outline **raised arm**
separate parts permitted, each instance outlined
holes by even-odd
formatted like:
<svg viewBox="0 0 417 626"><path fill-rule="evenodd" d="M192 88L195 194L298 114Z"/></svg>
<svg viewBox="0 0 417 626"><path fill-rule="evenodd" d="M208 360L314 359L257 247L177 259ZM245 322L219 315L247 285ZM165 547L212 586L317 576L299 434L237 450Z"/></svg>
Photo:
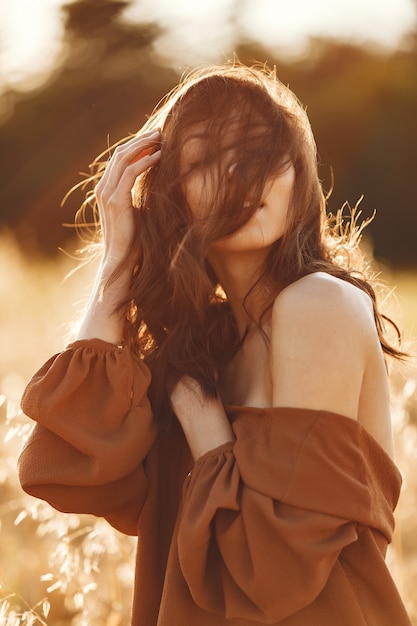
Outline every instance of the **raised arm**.
<svg viewBox="0 0 417 626"><path fill-rule="evenodd" d="M147 394L150 378L149 370L140 357L120 345L123 340L123 315L115 313L116 305L126 296L132 268L127 266L113 281L109 281L128 251L134 231L134 218L131 191L136 177L159 160L159 151L141 156L144 150L154 150L159 139L159 132L134 138L115 151L96 190L104 241L103 259L76 341L51 359L33 376L22 397L22 411L37 422L19 459L19 473L22 486L30 494L46 500L59 510L90 513L105 517L120 530L135 534L138 517L147 492L147 480L142 463L156 438L156 428Z"/></svg>
<svg viewBox="0 0 417 626"><path fill-rule="evenodd" d="M156 149L160 140L160 131L154 131L136 137L116 149L106 168L105 172L96 188L96 195L102 229L104 248L102 262L83 318L80 324L77 339L99 338L117 345L123 341L123 312L115 313L115 308L125 295L128 289L132 268L127 265L114 281L108 281L125 258L134 234L134 210L131 193L136 177L158 162L161 151Z"/></svg>

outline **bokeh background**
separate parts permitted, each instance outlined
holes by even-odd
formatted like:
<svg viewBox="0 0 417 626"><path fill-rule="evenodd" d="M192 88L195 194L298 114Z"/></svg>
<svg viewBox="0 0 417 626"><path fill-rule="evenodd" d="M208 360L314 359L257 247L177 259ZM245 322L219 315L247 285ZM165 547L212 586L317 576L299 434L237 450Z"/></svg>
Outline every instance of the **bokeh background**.
<svg viewBox="0 0 417 626"><path fill-rule="evenodd" d="M71 274L79 264L76 250L81 246L71 225L84 195L76 191L61 205L65 192L81 181L94 157L122 137L137 131L160 98L189 70L197 66L229 60L235 53L242 62L275 64L279 78L293 89L307 109L318 144L321 177L326 190L333 189L328 202L330 212L359 203L363 219L376 215L364 234L364 249L385 287L380 293L385 307L403 329L406 348L414 355L417 312L417 0L403 0L171 0L0 0L0 525L0 625L34 624L115 626L128 623L134 548L132 542L88 516L64 516L22 494L16 480L16 456L30 425L17 407L26 380L44 360L64 346L69 328L88 295L95 268L93 263ZM393 413L398 464L405 480L397 516L397 531L388 562L416 626L417 622L417 517L417 406L415 365L414 361L393 370Z"/></svg>

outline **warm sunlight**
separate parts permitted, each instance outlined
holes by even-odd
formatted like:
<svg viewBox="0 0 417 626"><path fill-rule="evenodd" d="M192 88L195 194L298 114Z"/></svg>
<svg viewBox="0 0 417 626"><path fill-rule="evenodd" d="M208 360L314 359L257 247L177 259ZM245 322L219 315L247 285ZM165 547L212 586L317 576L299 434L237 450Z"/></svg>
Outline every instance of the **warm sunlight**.
<svg viewBox="0 0 417 626"><path fill-rule="evenodd" d="M132 621L146 626L232 623L328 624L417 626L417 275L415 167L417 92L417 0L0 0L0 473L0 626L127 626ZM411 358L394 361L400 350Z"/></svg>
<svg viewBox="0 0 417 626"><path fill-rule="evenodd" d="M331 0L321 0L313 3L308 0L296 0L289 2L282 0L204 0L198 3L188 0L158 0L133 0L131 7L125 13L126 18L134 20L157 21L168 30L158 43L158 52L181 65L214 58L222 60L232 53L235 33L240 33L285 53L297 53L310 37L323 36L353 40L358 43L369 43L384 47L393 48L399 45L405 33L409 32L416 25L416 10L414 0L342 0L336 3ZM61 23L59 9L64 0L3 0L0 10L0 82L32 88L53 68L54 59L60 48Z"/></svg>

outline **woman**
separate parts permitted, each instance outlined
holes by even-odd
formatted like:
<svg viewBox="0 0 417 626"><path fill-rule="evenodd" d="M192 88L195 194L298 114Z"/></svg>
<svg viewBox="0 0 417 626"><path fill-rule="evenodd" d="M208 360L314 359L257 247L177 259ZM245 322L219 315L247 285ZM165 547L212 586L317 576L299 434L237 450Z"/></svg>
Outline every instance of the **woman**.
<svg viewBox="0 0 417 626"><path fill-rule="evenodd" d="M94 195L102 227L103 259L76 341L46 363L27 386L22 402L23 411L38 422L19 460L23 489L63 511L85 512L105 517L115 528L139 537L132 623L136 626L199 626L261 624L288 626L402 626L410 623L383 559L393 531L393 513L400 490L400 475L393 462L388 387L384 355L401 356L384 338L384 319L377 309L374 292L356 258L359 229L337 234L325 216L325 201L317 172L315 144L305 112L293 94L269 72L234 64L193 73L163 101L138 135L117 147L107 166L98 165Z"/></svg>

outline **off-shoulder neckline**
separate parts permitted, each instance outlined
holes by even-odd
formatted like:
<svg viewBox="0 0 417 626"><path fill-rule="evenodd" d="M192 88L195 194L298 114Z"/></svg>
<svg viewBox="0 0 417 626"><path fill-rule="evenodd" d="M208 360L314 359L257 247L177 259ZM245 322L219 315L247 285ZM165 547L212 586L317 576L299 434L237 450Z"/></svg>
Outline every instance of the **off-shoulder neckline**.
<svg viewBox="0 0 417 626"><path fill-rule="evenodd" d="M333 416L337 418L350 423L357 424L363 428L362 424L357 420L341 413L336 412L324 409L317 409L305 407L289 406L279 406L263 407L249 406L229 404L225 404L225 408L227 412L236 413L242 413L244 412L266 414L272 412L285 412L302 413Z"/></svg>
<svg viewBox="0 0 417 626"><path fill-rule="evenodd" d="M322 409L315 409L303 407L290 407L284 406L262 407L231 405L225 405L226 412L237 417L238 414L243 414L247 413L262 416L266 416L271 413L275 414L279 413L288 414L308 414L327 419L332 422L339 422L352 431L361 436L368 438L398 470L396 462L374 437L365 427L361 422L354 418L349 417L340 413Z"/></svg>

